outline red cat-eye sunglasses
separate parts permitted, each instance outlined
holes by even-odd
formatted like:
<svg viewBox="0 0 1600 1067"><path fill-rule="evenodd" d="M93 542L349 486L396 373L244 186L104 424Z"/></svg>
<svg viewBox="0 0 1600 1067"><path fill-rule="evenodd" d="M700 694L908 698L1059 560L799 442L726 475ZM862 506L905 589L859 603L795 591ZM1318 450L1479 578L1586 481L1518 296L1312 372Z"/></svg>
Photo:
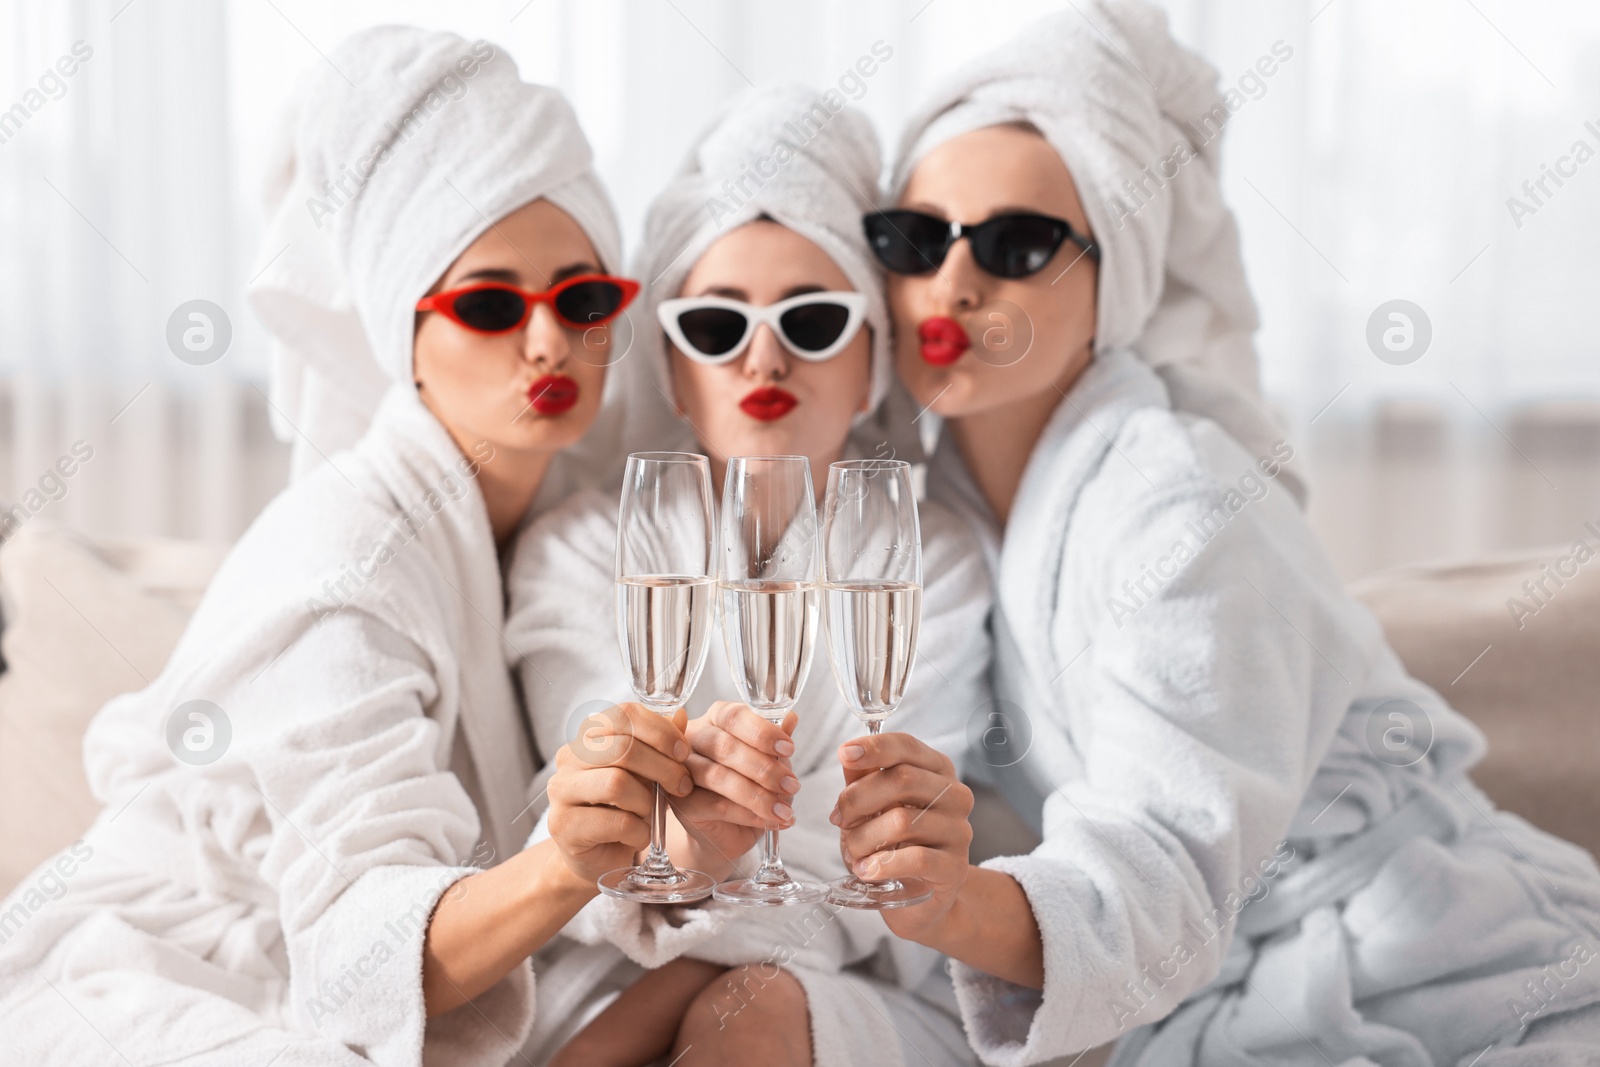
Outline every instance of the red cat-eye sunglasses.
<svg viewBox="0 0 1600 1067"><path fill-rule="evenodd" d="M502 334L522 328L530 318L535 303L548 303L561 323L568 328L583 329L608 323L623 311L640 290L639 283L629 279L600 274L583 274L564 280L541 292L527 290L502 282L476 283L424 297L416 305L416 311L436 311L468 329L485 334Z"/></svg>

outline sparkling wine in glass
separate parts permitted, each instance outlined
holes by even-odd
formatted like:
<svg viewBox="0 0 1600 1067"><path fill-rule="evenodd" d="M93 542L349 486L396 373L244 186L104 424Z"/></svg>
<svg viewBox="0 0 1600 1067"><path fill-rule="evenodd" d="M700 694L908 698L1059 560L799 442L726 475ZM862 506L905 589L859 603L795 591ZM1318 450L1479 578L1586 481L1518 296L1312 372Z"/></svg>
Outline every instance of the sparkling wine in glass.
<svg viewBox="0 0 1600 1067"><path fill-rule="evenodd" d="M921 585L920 529L909 464L896 460L866 459L831 464L821 533L825 627L830 660L838 686L855 715L866 724L869 733L876 736L902 700L914 660L920 619ZM909 906L931 899L931 890L919 879L868 881L851 875L833 882L829 900L839 906L878 910ZM840 846L848 869L853 860Z"/></svg>
<svg viewBox="0 0 1600 1067"><path fill-rule="evenodd" d="M769 721L780 724L801 695L813 657L818 611L818 560L815 507L809 460L803 456L731 457L726 470L722 508L722 578L723 632L733 679L743 700ZM798 881L788 874L779 857L778 830L763 832L759 867L752 876L720 883L713 893L717 900L744 906L766 906L821 902L829 895L827 885Z"/></svg>
<svg viewBox="0 0 1600 1067"><path fill-rule="evenodd" d="M671 715L688 700L701 676L715 615L716 579L716 531L708 461L701 455L655 451L628 456L621 499L616 555L618 633L622 652L637 700L660 714ZM656 784L650 846L638 866L610 871L597 880L600 889L609 895L645 903L682 903L703 900L712 893L713 879L704 872L675 868L664 847L667 807L660 785Z"/></svg>

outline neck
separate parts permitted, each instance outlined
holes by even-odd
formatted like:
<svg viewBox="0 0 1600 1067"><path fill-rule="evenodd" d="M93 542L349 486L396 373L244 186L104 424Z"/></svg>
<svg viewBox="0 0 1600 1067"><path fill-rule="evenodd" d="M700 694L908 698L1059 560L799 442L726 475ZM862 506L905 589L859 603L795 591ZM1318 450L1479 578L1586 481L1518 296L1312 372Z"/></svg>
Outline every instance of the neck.
<svg viewBox="0 0 1600 1067"><path fill-rule="evenodd" d="M476 480L484 501L496 548L503 549L511 539L535 498L554 456L554 452L525 450L489 449L485 459L482 441L476 447L447 425L447 430L463 457L477 465Z"/></svg>
<svg viewBox="0 0 1600 1067"><path fill-rule="evenodd" d="M541 451L497 453L494 460L481 465L477 475L497 549L503 549L513 536L536 496L555 453Z"/></svg>
<svg viewBox="0 0 1600 1067"><path fill-rule="evenodd" d="M1071 363L1061 377L1044 390L989 410L949 420L949 430L971 476L1003 528L1007 523L1027 464L1047 424L1089 363L1090 355L1087 349L1082 358Z"/></svg>

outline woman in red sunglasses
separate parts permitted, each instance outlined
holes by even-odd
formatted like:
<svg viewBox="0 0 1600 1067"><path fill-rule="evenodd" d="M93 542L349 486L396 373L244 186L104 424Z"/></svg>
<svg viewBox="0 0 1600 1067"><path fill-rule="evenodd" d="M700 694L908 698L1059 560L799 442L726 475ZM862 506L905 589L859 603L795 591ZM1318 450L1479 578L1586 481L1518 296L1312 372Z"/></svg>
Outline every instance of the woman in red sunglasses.
<svg viewBox="0 0 1600 1067"><path fill-rule="evenodd" d="M815 886L847 874L829 812L846 779L835 752L862 732L819 653L787 721L772 724L740 701L722 635L713 635L687 730L695 791L675 804L668 842L676 863L722 879L750 875L762 831L782 828L782 857L792 879L811 885L787 892L788 906L747 908L720 902L669 910L603 897L590 904L568 930L583 947L556 946L573 1015L538 1023L534 1052L556 1066L665 1061L841 1066L889 1063L972 1064L954 1016L915 992L924 981L943 979L933 953L887 935L878 916L823 904ZM834 460L894 455L876 415L893 379L881 278L859 229L859 189L874 185L879 161L876 139L865 117L845 110L801 147L784 126L825 103L808 89L776 88L745 94L718 117L650 211L636 273L655 280L644 302L655 327L635 345L647 374L681 418L678 432L658 445L705 453L718 490L732 456L805 456L819 493ZM618 534L616 494L580 493L529 526L510 578L509 638L528 654L523 686L546 697L533 708L535 743L541 751L562 744L569 715L589 702L629 691L616 650L612 547ZM941 767L953 772L969 717L986 701L988 587L976 543L951 510L930 503L920 509L925 581L917 664L892 728L910 730L953 755ZM930 840L966 839L967 790L956 786L918 820ZM770 173L749 199L708 212L706 203L745 162ZM613 966L619 947L636 965Z"/></svg>
<svg viewBox="0 0 1600 1067"><path fill-rule="evenodd" d="M597 893L595 877L630 860L647 828L631 797L645 781L682 796L692 789L682 725L630 705L618 709L631 741L607 766L563 763L550 786L560 832L528 848L533 760L505 637L502 553L541 492L605 474L618 426L591 452L609 367L620 355L615 322L637 287L611 275L620 258L615 222L571 109L555 90L522 82L507 56L452 35L390 26L351 38L305 81L255 305L279 340L273 409L317 462L265 509L221 567L172 659L147 688L109 703L84 741L90 783L106 809L84 838L25 881L0 913L0 1055L7 1063L320 1064L501 1064L515 1057L535 1011L530 957Z"/></svg>
<svg viewBox="0 0 1600 1067"><path fill-rule="evenodd" d="M890 278L901 378L943 422L929 493L965 509L994 551L997 697L987 774L1042 835L1034 851L969 866L966 848L917 849L915 833L875 817L888 802L915 809L955 783L921 772L933 758L914 736L874 738L839 806L849 845L872 851L879 877L923 876L938 886L933 901L884 915L893 931L949 954L967 1032L986 1063L1103 1062L1111 1041L1118 1067L1314 1063L1495 1065L1593 1062L1600 1026L1600 873L1587 853L1496 810L1465 773L1484 751L1482 735L1436 693L1407 674L1373 617L1344 591L1301 512L1289 439L1273 430L1255 383L1254 310L1217 172L1220 129L1238 103L1217 89L1216 71L1174 42L1157 8L1106 0L1043 21L949 78L908 129L889 208L864 223Z"/></svg>

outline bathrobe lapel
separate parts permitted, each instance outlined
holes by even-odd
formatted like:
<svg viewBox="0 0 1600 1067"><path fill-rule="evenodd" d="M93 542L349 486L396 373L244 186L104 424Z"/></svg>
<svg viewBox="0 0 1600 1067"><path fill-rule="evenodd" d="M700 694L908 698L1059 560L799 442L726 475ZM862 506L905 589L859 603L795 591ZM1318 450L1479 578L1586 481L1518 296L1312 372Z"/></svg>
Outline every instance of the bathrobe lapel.
<svg viewBox="0 0 1600 1067"><path fill-rule="evenodd" d="M436 499L448 505L430 510L421 538L437 561L440 576L455 589L453 628L460 637L455 646L462 666L458 740L465 742L466 753L457 753L451 764L483 813L482 836L494 850L494 863L520 851L532 821L517 821L526 803L524 792L534 773L525 719L504 654L504 587L486 507L476 480L467 473L481 457L467 458L410 389L397 388L384 400L385 416L374 423L385 436L406 438L406 447L393 440L377 440L363 452L403 510ZM482 456L494 463L493 449L485 447ZM445 500L453 491L467 494L458 500Z"/></svg>
<svg viewBox="0 0 1600 1067"><path fill-rule="evenodd" d="M1032 678L1056 679L1067 663L1058 663L1051 631L1058 622L1058 610L1071 610L1060 580L1064 557L1059 549L1082 488L1104 462L1127 462L1108 455L1112 441L1125 421L1142 407L1165 406L1166 394L1158 378L1127 349L1098 354L1057 408L1025 468L1004 534L997 584L998 605Z"/></svg>

